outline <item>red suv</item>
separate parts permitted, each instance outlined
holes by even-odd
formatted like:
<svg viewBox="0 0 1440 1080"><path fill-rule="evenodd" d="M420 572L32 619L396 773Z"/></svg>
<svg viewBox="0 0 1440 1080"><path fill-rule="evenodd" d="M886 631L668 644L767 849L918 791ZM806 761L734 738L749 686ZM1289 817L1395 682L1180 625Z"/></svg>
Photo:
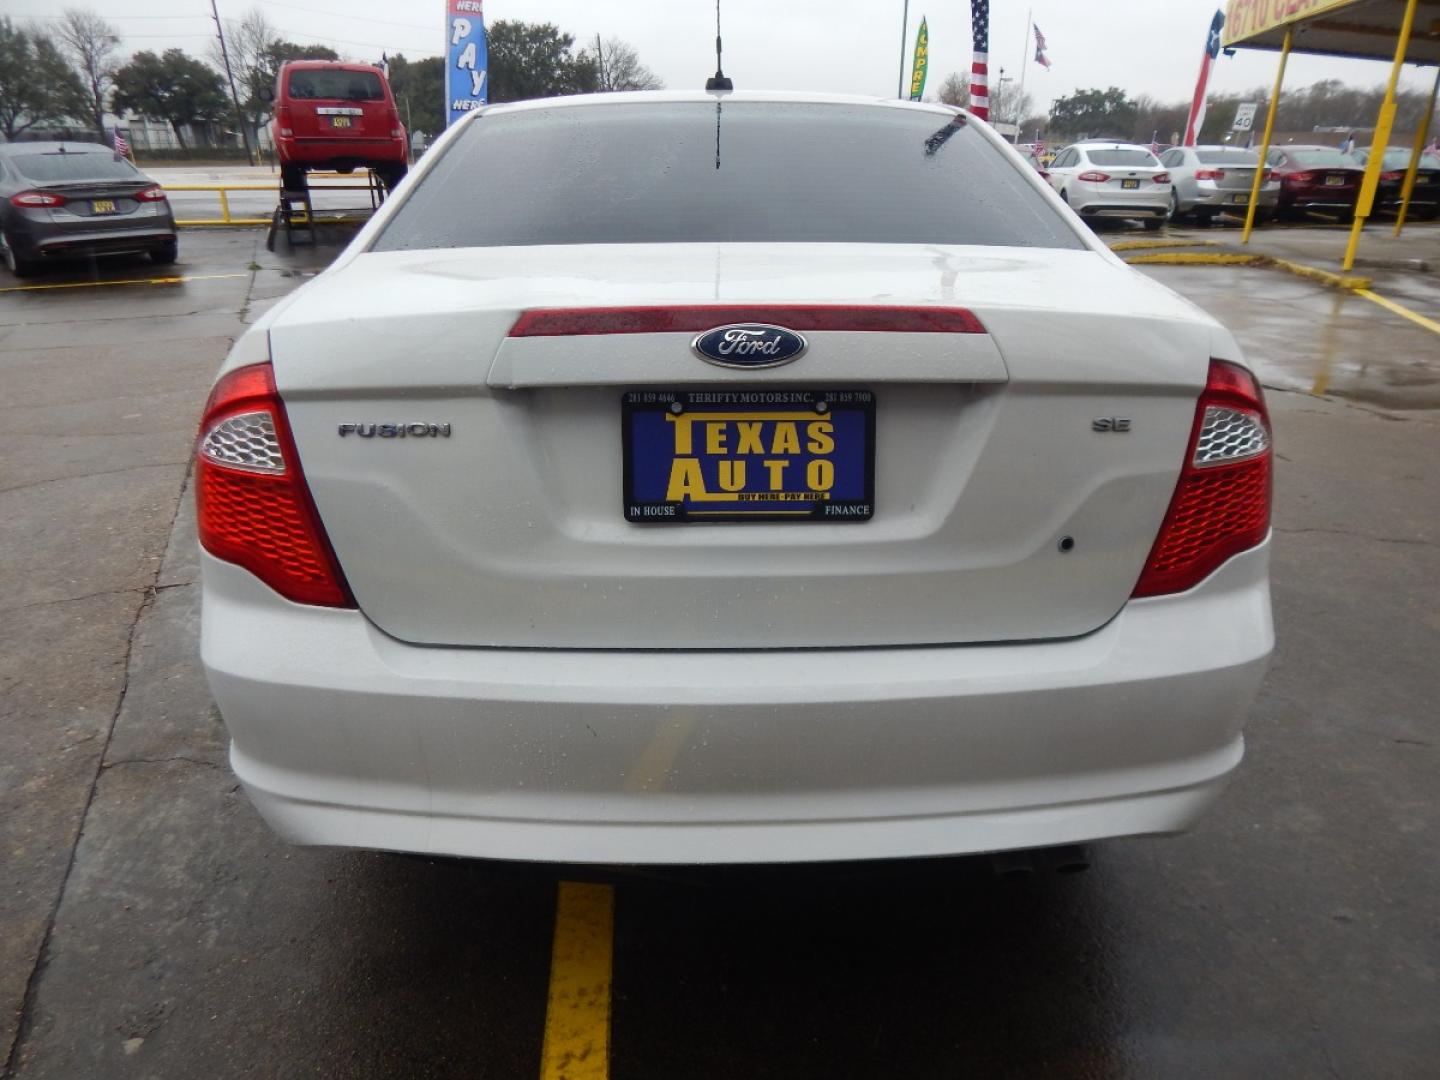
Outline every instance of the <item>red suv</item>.
<svg viewBox="0 0 1440 1080"><path fill-rule="evenodd" d="M358 168L374 169L388 190L407 173L407 137L386 78L379 68L368 65L308 60L285 62L278 73L271 134L280 162L283 187L290 191L304 186L304 173L315 168L349 173Z"/></svg>

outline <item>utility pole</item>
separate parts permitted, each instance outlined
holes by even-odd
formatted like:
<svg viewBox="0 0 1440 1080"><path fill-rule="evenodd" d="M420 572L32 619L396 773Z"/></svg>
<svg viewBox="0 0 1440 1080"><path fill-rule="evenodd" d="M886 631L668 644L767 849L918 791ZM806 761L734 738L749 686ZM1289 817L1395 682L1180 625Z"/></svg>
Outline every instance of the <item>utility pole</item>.
<svg viewBox="0 0 1440 1080"><path fill-rule="evenodd" d="M249 164L254 167L255 160L250 141L246 120L241 108L236 89L223 32L223 28L216 5L216 0L210 0L212 15L216 25L220 48L236 116Z"/></svg>
<svg viewBox="0 0 1440 1080"><path fill-rule="evenodd" d="M611 89L606 78L603 47L600 32L596 33L596 54L597 72L599 80L599 86L602 91Z"/></svg>
<svg viewBox="0 0 1440 1080"><path fill-rule="evenodd" d="M904 0L902 23L900 62L900 68L897 89L897 97L903 100L908 97L905 88L906 62L907 54L908 8L908 0Z"/></svg>

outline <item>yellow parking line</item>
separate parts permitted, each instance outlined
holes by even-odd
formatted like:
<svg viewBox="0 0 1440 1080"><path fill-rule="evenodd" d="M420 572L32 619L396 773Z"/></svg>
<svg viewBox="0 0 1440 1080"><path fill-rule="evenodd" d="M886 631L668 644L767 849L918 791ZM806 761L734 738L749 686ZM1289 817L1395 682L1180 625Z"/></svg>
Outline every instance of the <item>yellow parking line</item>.
<svg viewBox="0 0 1440 1080"><path fill-rule="evenodd" d="M1379 295L1367 289L1357 289L1355 292L1378 305L1431 331L1440 334L1440 323L1422 315L1400 304Z"/></svg>
<svg viewBox="0 0 1440 1080"><path fill-rule="evenodd" d="M570 882L559 883L541 1066L541 1080L604 1080L608 1077L614 905L613 887L606 885Z"/></svg>
<svg viewBox="0 0 1440 1080"><path fill-rule="evenodd" d="M246 272L221 274L158 277L142 279L127 279L104 281L49 283L12 286L0 288L0 293L20 292L130 285L164 285L184 283L190 281L241 278L249 276Z"/></svg>

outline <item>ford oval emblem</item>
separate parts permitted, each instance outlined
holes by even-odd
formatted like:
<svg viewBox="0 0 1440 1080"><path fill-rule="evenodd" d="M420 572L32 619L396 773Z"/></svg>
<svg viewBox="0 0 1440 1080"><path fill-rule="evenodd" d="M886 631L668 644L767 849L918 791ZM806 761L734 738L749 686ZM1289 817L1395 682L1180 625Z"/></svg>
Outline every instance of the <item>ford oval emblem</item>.
<svg viewBox="0 0 1440 1080"><path fill-rule="evenodd" d="M774 325L754 323L720 326L700 334L692 341L692 349L701 358L716 365L735 368L761 368L778 366L793 361L805 352L808 344L802 334Z"/></svg>

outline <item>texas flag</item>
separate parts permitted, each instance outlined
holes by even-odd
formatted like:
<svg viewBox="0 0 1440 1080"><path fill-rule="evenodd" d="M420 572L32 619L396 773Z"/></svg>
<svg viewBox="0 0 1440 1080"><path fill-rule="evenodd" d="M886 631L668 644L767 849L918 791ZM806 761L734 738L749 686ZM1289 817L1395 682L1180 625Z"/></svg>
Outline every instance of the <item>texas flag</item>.
<svg viewBox="0 0 1440 1080"><path fill-rule="evenodd" d="M1031 24L1033 29L1036 42L1036 50L1034 60L1046 68L1047 70L1051 68L1051 62L1046 54L1047 46L1046 40L1038 25Z"/></svg>
<svg viewBox="0 0 1440 1080"><path fill-rule="evenodd" d="M1188 146L1195 145L1203 125L1206 108L1206 96L1212 63L1218 57L1221 47L1221 31L1225 22L1225 17L1222 11L1217 10L1211 22L1207 37L1207 42L1201 68L1186 127L1183 145Z"/></svg>

